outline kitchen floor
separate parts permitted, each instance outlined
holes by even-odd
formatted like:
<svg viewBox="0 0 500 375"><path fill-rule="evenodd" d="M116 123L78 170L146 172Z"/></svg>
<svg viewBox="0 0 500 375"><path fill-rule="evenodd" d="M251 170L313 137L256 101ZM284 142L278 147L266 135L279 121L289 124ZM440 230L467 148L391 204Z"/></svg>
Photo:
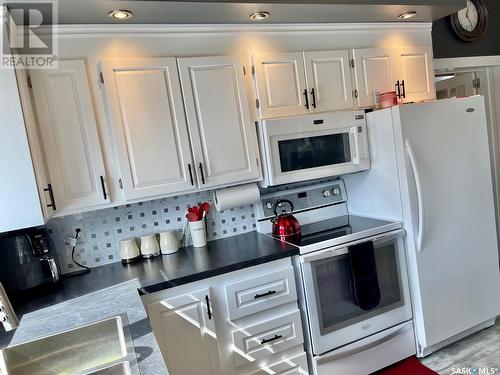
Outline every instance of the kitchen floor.
<svg viewBox="0 0 500 375"><path fill-rule="evenodd" d="M500 369L500 318L497 318L495 325L443 349L421 360L422 363L440 374L448 375L453 373L453 369L462 368L494 368L496 371L488 373L498 373Z"/></svg>

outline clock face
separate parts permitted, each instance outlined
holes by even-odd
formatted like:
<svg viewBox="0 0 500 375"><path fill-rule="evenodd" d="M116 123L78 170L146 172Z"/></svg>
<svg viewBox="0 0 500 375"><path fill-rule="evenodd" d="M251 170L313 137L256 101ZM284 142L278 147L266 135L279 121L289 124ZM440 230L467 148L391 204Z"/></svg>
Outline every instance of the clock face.
<svg viewBox="0 0 500 375"><path fill-rule="evenodd" d="M479 20L479 13L477 8L475 4L471 0L467 0L467 7L463 9L458 12L458 20L460 24L466 31L471 32L477 27Z"/></svg>
<svg viewBox="0 0 500 375"><path fill-rule="evenodd" d="M467 0L467 7L451 15L450 18L451 26L457 36L462 40L468 42L473 42L482 38L485 34L488 21L488 12L484 0Z"/></svg>

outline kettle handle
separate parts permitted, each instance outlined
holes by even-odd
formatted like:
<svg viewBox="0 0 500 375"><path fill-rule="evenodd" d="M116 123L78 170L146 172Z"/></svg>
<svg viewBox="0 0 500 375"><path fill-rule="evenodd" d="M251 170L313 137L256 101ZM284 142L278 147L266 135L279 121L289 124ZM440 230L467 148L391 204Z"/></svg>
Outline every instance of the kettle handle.
<svg viewBox="0 0 500 375"><path fill-rule="evenodd" d="M274 203L273 211L276 217L277 215L278 217L277 209L279 204L281 203L285 203L289 204L289 205L291 209L291 213L293 213L294 209L294 205L293 204L290 200L286 199L279 199L281 200L277 200L275 204Z"/></svg>

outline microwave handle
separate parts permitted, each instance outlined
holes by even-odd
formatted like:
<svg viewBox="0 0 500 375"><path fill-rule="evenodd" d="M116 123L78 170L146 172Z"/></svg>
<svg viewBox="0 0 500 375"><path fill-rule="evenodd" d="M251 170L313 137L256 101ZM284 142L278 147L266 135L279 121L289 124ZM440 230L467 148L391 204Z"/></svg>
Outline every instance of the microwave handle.
<svg viewBox="0 0 500 375"><path fill-rule="evenodd" d="M353 147L354 151L354 157L352 157L352 164L357 165L361 164L360 163L360 159L359 155L360 153L358 140L357 133L357 126L354 126L350 128L350 132L352 136Z"/></svg>

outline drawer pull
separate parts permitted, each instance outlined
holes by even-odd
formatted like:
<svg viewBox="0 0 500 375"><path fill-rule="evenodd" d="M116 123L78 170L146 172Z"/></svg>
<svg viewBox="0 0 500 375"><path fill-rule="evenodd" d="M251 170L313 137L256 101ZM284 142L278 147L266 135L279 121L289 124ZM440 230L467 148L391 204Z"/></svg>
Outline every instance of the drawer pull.
<svg viewBox="0 0 500 375"><path fill-rule="evenodd" d="M264 344L277 340L283 338L283 336L281 335L275 335L274 337L267 339L262 339L261 341L261 345Z"/></svg>
<svg viewBox="0 0 500 375"><path fill-rule="evenodd" d="M268 290L270 291L260 294L255 294L254 299L256 299L271 295L276 294L274 293L278 293L274 290Z"/></svg>

